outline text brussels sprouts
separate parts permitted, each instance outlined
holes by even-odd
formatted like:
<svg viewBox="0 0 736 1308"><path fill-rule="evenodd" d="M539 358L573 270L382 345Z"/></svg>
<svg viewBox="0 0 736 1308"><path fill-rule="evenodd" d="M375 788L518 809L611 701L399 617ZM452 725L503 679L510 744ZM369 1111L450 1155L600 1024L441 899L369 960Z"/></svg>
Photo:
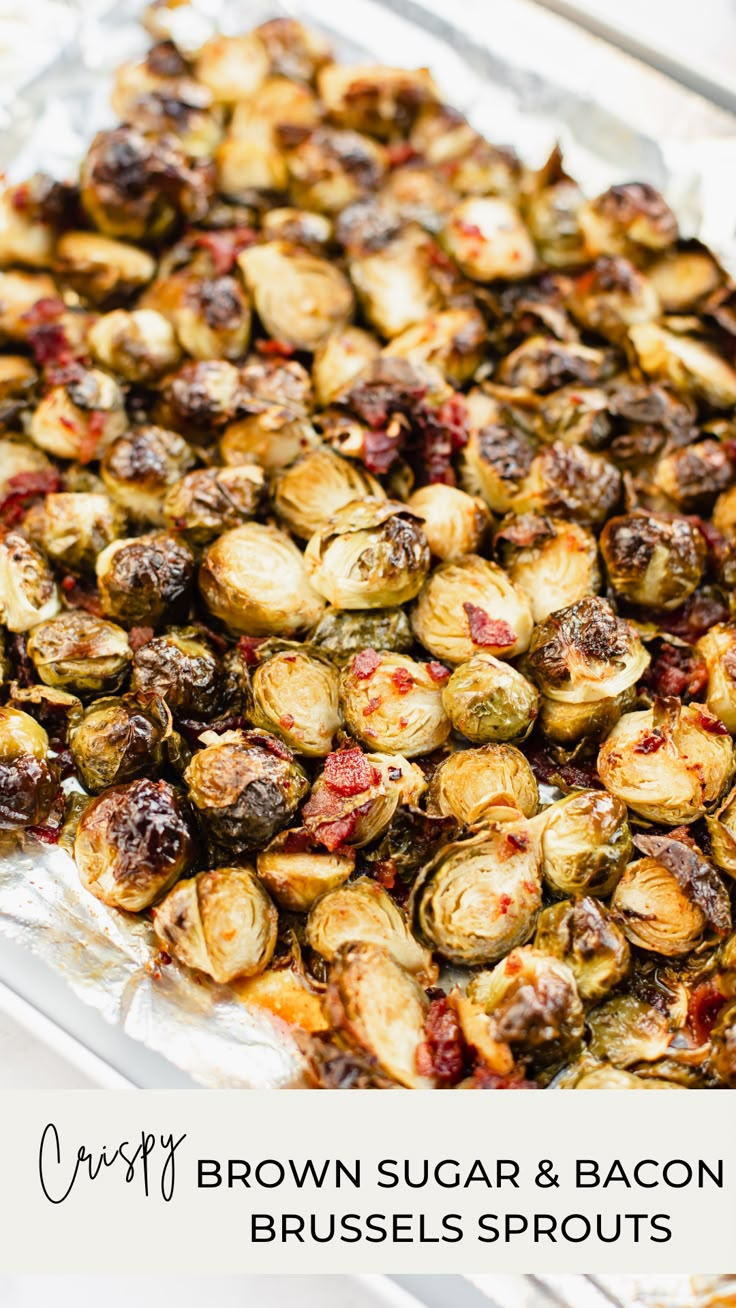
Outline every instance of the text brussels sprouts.
<svg viewBox="0 0 736 1308"><path fill-rule="evenodd" d="M365 650L355 656L342 675L340 689L341 703L348 728L355 737L373 748L410 757L431 752L443 744L450 732L451 725L442 704L442 686L446 670L418 662L403 654Z"/></svg>
<svg viewBox="0 0 736 1308"><path fill-rule="evenodd" d="M233 730L219 735L209 731L199 738L205 747L194 754L184 776L190 799L208 832L217 844L238 851L262 847L290 821L309 789L307 777L282 742L264 733Z"/></svg>
<svg viewBox="0 0 736 1308"><path fill-rule="evenodd" d="M469 555L459 561L441 564L433 571L422 589L412 614L412 625L416 638L436 657L461 664L481 649L502 658L511 658L527 649L533 625L529 604L522 591L515 586L500 566L477 555Z"/></svg>
<svg viewBox="0 0 736 1308"><path fill-rule="evenodd" d="M88 335L89 346L94 357L102 366L117 373L129 382L146 384L154 381L164 373L176 366L180 358L180 350L172 325L163 314L147 307L129 311L118 309L102 316L93 324Z"/></svg>
<svg viewBox="0 0 736 1308"><path fill-rule="evenodd" d="M532 272L536 261L536 252L529 232L516 208L506 200L495 196L475 196L462 200L450 213L442 233L444 247L466 275L474 280L485 282L498 278L516 280L526 277Z"/></svg>
<svg viewBox="0 0 736 1308"><path fill-rule="evenodd" d="M324 757L331 751L333 737L341 724L338 671L328 658L298 647L278 651L260 663L253 673L251 685L252 697L250 715L255 726L280 736L296 753L312 757Z"/></svg>
<svg viewBox="0 0 736 1308"><path fill-rule="evenodd" d="M630 966L630 949L623 931L608 909L598 899L588 896L582 899L562 901L543 910L538 920L534 943L538 950L558 957L568 965L573 973L581 999L586 1001L599 1000L624 979Z"/></svg>
<svg viewBox="0 0 736 1308"><path fill-rule="evenodd" d="M143 536L114 540L99 556L96 567L97 579L104 611L107 615L129 625L142 624L156 624L185 606L194 571L194 559L186 543L169 534L159 532Z"/></svg>
<svg viewBox="0 0 736 1308"><path fill-rule="evenodd" d="M11 830L42 824L46 819L58 789L58 778L47 757L49 745L47 733L35 719L21 710L5 706L0 708L0 830Z"/></svg>
<svg viewBox="0 0 736 1308"><path fill-rule="evenodd" d="M52 386L43 397L31 417L29 431L31 438L38 447L58 458L76 460L84 464L96 458L106 445L124 432L127 424L123 395L116 381L106 373L96 369L87 369L66 384Z"/></svg>
<svg viewBox="0 0 736 1308"><path fill-rule="evenodd" d="M74 856L82 883L95 896L110 906L136 912L148 907L193 866L198 851L189 807L181 794L166 782L142 778L108 789L91 802L81 817L74 844Z"/></svg>
<svg viewBox="0 0 736 1308"><path fill-rule="evenodd" d="M630 857L633 847L625 803L603 790L577 791L551 804L540 816L543 876L552 890L563 895L586 895L607 896L614 888Z"/></svg>
<svg viewBox="0 0 736 1308"><path fill-rule="evenodd" d="M69 689L81 695L118 689L127 674L131 659L131 652L126 631L115 624L83 611L72 610L58 615L34 627L28 637L27 650L40 679L47 685Z"/></svg>
<svg viewBox="0 0 736 1308"><path fill-rule="evenodd" d="M538 842L526 820L508 820L488 825L471 837L446 845L420 873L412 892L411 905L412 920L419 935L430 946L452 962L471 965L493 963L532 935L541 903L541 885Z"/></svg>
<svg viewBox="0 0 736 1308"><path fill-rule="evenodd" d="M90 491L49 493L43 502L31 508L24 521L24 532L39 544L52 561L73 573L93 573L97 557L113 540L121 536L125 528L125 515L119 507L113 504L108 495Z"/></svg>
<svg viewBox="0 0 736 1308"><path fill-rule="evenodd" d="M97 232L83 231L68 231L60 236L56 251L56 266L60 281L93 304L103 304L115 297L125 297L138 290L151 280L155 272L155 260L149 252L126 242L117 240Z"/></svg>
<svg viewBox="0 0 736 1308"><path fill-rule="evenodd" d="M472 496L457 488L439 483L425 486L414 492L407 502L408 509L419 517L432 554L442 561L456 561L478 549L490 525L491 519L488 509L480 498Z"/></svg>
<svg viewBox="0 0 736 1308"><path fill-rule="evenodd" d="M60 604L58 589L46 557L40 549L18 532L10 531L0 541L0 619L10 632L25 632L35 624L51 618L58 612Z"/></svg>
<svg viewBox="0 0 736 1308"><path fill-rule="evenodd" d="M143 695L161 696L173 713L182 716L206 719L215 713L219 705L222 686L222 674L219 661L209 642L194 626L170 629L139 647L133 657L131 688Z"/></svg>
<svg viewBox="0 0 736 1308"><path fill-rule="evenodd" d="M667 956L677 956L687 954L700 943L706 931L707 921L706 914L693 897L684 889L671 869L653 857L647 857L628 864L614 892L611 904L629 940L639 948Z"/></svg>
<svg viewBox="0 0 736 1308"><path fill-rule="evenodd" d="M599 750L598 770L605 787L641 816L650 821L674 826L694 822L717 800L728 784L734 772L733 742L725 727L699 704L681 706L678 700L656 700L652 709L624 714Z"/></svg>
<svg viewBox="0 0 736 1308"><path fill-rule="evenodd" d="M380 608L404 603L416 596L421 588L430 565L430 550L419 520L400 503L367 498L349 503L338 510L324 527L313 535L306 548L305 558L311 583L334 607L352 609Z"/></svg>
<svg viewBox="0 0 736 1308"><path fill-rule="evenodd" d="M77 772L86 789L95 794L111 786L132 780L160 766L164 759L164 743L171 734L171 716L163 700L154 695L128 695L118 698L103 698L94 702L70 728L68 737L69 745Z"/></svg>
<svg viewBox="0 0 736 1308"><path fill-rule="evenodd" d="M344 847L338 852L330 852L321 847L302 829L291 829L279 833L257 857L257 872L272 897L281 907L294 912L306 912L319 897L343 884L351 875L355 866L355 855L351 848Z"/></svg>
<svg viewBox="0 0 736 1308"><path fill-rule="evenodd" d="M470 983L468 994L493 1018L496 1036L521 1054L531 1057L537 1064L548 1065L557 1061L581 1043L584 1026L584 1014L574 975L567 963L552 955L528 946L515 949L491 970L477 974Z"/></svg>
<svg viewBox="0 0 736 1308"><path fill-rule="evenodd" d="M240 254L238 262L260 318L269 335L298 349L313 351L325 343L331 332L343 326L353 316L354 298L350 283L338 267L324 259L279 241L251 247Z"/></svg>
<svg viewBox="0 0 736 1308"><path fill-rule="evenodd" d="M343 946L331 968L329 983L325 999L325 1013L331 1026L348 1045L366 1053L388 1077L407 1088L428 1089L433 1087L433 1079L418 1072L417 1054L425 1037L424 1024L429 1005L427 997L414 977L398 964L387 950L366 941Z"/></svg>
<svg viewBox="0 0 736 1308"><path fill-rule="evenodd" d="M590 254L627 254L640 258L652 251L660 251L673 244L678 238L677 220L659 192L646 183L625 183L610 187L607 191L585 203L579 212L578 219L583 232L587 249Z"/></svg>
<svg viewBox="0 0 736 1308"><path fill-rule="evenodd" d="M368 844L386 830L403 796L402 792L406 782L404 771L410 765L398 759L392 768L383 755L365 755L358 747L336 751L328 756L322 772L315 780L310 797L302 810L302 821L313 839L331 852L346 844L357 847Z"/></svg>
<svg viewBox="0 0 736 1308"><path fill-rule="evenodd" d="M732 734L736 734L736 623L714 625L698 642L696 648L704 659L708 673L706 703L711 713L721 720Z"/></svg>
<svg viewBox="0 0 736 1308"><path fill-rule="evenodd" d="M375 337L361 328L348 326L332 333L315 353L313 363L313 380L317 401L323 407L334 402L364 368L375 359L380 352L380 346Z"/></svg>
<svg viewBox="0 0 736 1308"><path fill-rule="evenodd" d="M386 355L404 358L413 363L426 364L438 369L450 384L460 386L469 381L484 360L488 333L485 321L478 308L449 308L417 323L392 339L385 350Z"/></svg>
<svg viewBox="0 0 736 1308"><path fill-rule="evenodd" d="M157 939L163 948L187 966L206 973L219 983L225 984L236 978L257 975L269 965L276 946L278 921L277 912L260 880L249 865L222 867L198 873L195 877L178 882L154 912L154 928Z"/></svg>
<svg viewBox="0 0 736 1308"><path fill-rule="evenodd" d="M341 946L361 942L383 946L397 962L426 986L436 982L438 971L430 951L421 945L411 933L404 915L384 889L368 876L326 892L312 907L307 921L306 938L310 947L330 962L334 961Z"/></svg>
<svg viewBox="0 0 736 1308"><path fill-rule="evenodd" d="M257 464L246 464L241 466L201 468L188 473L169 487L163 501L163 516L169 531L180 533L191 546L205 545L222 533L240 526L256 514L262 500L265 481L263 470Z"/></svg>
<svg viewBox="0 0 736 1308"><path fill-rule="evenodd" d="M339 510L349 503L368 497L380 501L386 498L382 487L363 467L344 458L323 446L318 446L302 455L296 462L275 475L273 489L273 504L278 516L295 535L308 540Z"/></svg>
<svg viewBox="0 0 736 1308"><path fill-rule="evenodd" d="M110 495L132 518L158 526L164 523L163 497L168 488L180 479L194 464L194 455L188 444L178 433L154 426L144 426L130 431L119 437L108 446L103 455L100 467L102 478Z"/></svg>
<svg viewBox="0 0 736 1308"><path fill-rule="evenodd" d="M538 694L531 682L509 664L496 659L492 654L479 652L456 668L445 684L442 695L442 702L454 729L476 744L522 740L530 733L538 714Z"/></svg>
<svg viewBox="0 0 736 1308"><path fill-rule="evenodd" d="M310 582L302 553L285 533L271 526L255 523L249 523L224 533L206 551L199 570L199 587L208 609L234 632L258 636L293 634L313 626L323 613L324 601Z"/></svg>
<svg viewBox="0 0 736 1308"><path fill-rule="evenodd" d="M601 583L597 544L592 532L575 522L530 513L514 518L502 527L496 538L499 559L511 580L527 596L535 623L543 622L551 613L568 607L583 598L597 593Z"/></svg>
<svg viewBox="0 0 736 1308"><path fill-rule="evenodd" d="M702 533L688 519L645 513L632 513L609 520L601 534L600 545L609 579L614 589L630 602L652 609L669 609L678 607L694 592L701 578L706 559L706 542Z"/></svg>
<svg viewBox="0 0 736 1308"><path fill-rule="evenodd" d="M629 335L641 367L647 376L667 382L681 395L704 401L716 408L729 409L736 403L736 369L712 348L695 337L672 333L654 322L632 326Z"/></svg>
<svg viewBox="0 0 736 1308"><path fill-rule="evenodd" d="M427 810L446 816L452 815L465 825L486 822L500 810L516 810L516 814L531 817L536 813L539 800L537 783L530 766L522 752L509 744L488 744L478 748L456 751L441 762L432 776L427 795Z"/></svg>
<svg viewBox="0 0 736 1308"><path fill-rule="evenodd" d="M365 649L380 651L408 652L414 642L408 615L400 608L355 611L335 609L328 609L310 636L310 643L315 647L324 651L335 662L340 665L350 662L354 655Z"/></svg>

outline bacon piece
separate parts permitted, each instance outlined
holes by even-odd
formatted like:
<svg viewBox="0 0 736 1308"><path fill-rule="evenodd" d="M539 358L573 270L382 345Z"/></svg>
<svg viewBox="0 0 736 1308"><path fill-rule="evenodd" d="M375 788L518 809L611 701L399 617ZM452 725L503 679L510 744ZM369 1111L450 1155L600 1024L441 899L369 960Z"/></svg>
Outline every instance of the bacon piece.
<svg viewBox="0 0 736 1308"><path fill-rule="evenodd" d="M484 609L469 602L463 602L463 608L467 616L470 635L473 643L482 647L511 648L515 643L518 637L508 623L501 619L492 619Z"/></svg>
<svg viewBox="0 0 736 1308"><path fill-rule="evenodd" d="M431 1000L424 1027L426 1039L417 1047L416 1066L421 1075L434 1077L445 1084L456 1084L464 1074L467 1060L467 1048L456 1013L449 1005L446 996Z"/></svg>
<svg viewBox="0 0 736 1308"><path fill-rule="evenodd" d="M330 789L345 797L359 794L380 782L380 774L358 747L332 752L325 760L323 779Z"/></svg>
<svg viewBox="0 0 736 1308"><path fill-rule="evenodd" d="M358 652L354 657L351 664L351 674L362 680L370 678L381 664L381 656L376 650L369 648Z"/></svg>
<svg viewBox="0 0 736 1308"><path fill-rule="evenodd" d="M425 665L428 673L435 682L441 683L447 680L450 676L450 670L436 660L432 660Z"/></svg>
<svg viewBox="0 0 736 1308"><path fill-rule="evenodd" d="M406 668L398 667L391 673L391 680L392 684L399 695L403 696L409 693L415 685L414 677Z"/></svg>
<svg viewBox="0 0 736 1308"><path fill-rule="evenodd" d="M637 754L647 755L658 751L664 745L665 741L664 737L659 731L655 731L646 735L633 746L633 752Z"/></svg>

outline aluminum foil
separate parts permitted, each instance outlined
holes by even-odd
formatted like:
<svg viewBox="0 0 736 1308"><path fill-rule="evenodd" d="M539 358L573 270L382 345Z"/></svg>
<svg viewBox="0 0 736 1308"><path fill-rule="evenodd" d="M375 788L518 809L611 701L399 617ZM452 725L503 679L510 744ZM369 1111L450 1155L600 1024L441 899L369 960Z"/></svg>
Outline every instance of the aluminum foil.
<svg viewBox="0 0 736 1308"><path fill-rule="evenodd" d="M646 1274L642 1275L610 1275L592 1276L574 1275L540 1276L485 1275L467 1278L488 1298L495 1308L636 1308L733 1308L736 1303L736 1276L699 1276Z"/></svg>
<svg viewBox="0 0 736 1308"><path fill-rule="evenodd" d="M451 7L443 0L294 0L287 4L257 0L202 0L171 12L171 35L185 49L194 49L217 30L236 33L278 13L290 13L326 32L341 59L430 67L447 97L497 144L512 144L529 164L540 165L556 141L561 142L568 168L591 194L617 181L643 179L662 189L679 216L684 234L700 236L736 272L736 234L731 189L736 169L736 118L527 0L456 0ZM297 1046L285 1025L262 1010L248 1010L231 990L197 979L176 965L156 968L150 925L102 906L81 887L72 859L63 850L7 839L0 843L0 936L19 943L47 962L97 1012L207 1086L284 1087L301 1083L302 1067ZM121 62L142 54L148 41L138 22L139 0L89 0L77 5L57 0L0 0L0 166L16 181L40 169L59 177L73 175L93 132L114 122L108 101L112 73Z"/></svg>

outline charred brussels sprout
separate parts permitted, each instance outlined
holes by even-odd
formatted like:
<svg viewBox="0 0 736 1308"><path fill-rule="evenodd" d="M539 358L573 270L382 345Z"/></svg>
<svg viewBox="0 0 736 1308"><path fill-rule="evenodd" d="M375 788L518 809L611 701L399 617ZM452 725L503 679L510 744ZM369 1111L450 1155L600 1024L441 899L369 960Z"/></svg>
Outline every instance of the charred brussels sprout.
<svg viewBox="0 0 736 1308"><path fill-rule="evenodd" d="M376 359L380 352L380 346L375 337L361 328L349 326L332 333L315 353L313 364L313 378L317 400L323 407L338 399L365 367Z"/></svg>
<svg viewBox="0 0 736 1308"><path fill-rule="evenodd" d="M188 473L169 487L163 501L163 516L169 530L181 534L189 544L195 547L205 545L224 532L242 525L257 513L263 496L265 481L263 470L257 464L231 467L205 468Z"/></svg>
<svg viewBox="0 0 736 1308"><path fill-rule="evenodd" d="M473 965L493 963L532 935L541 903L538 844L527 821L514 820L491 824L473 836L445 846L419 875L411 897L412 919L420 937L451 962Z"/></svg>
<svg viewBox="0 0 736 1308"><path fill-rule="evenodd" d="M123 433L127 425L123 394L115 380L105 372L95 369L80 370L67 384L51 386L32 415L30 423L30 435L35 444L53 456L63 459L75 459L85 464L98 457L107 444Z"/></svg>
<svg viewBox="0 0 736 1308"><path fill-rule="evenodd" d="M590 1036L589 1052L597 1058L622 1069L654 1062L666 1054L672 1039L668 1021L664 1014L633 995L623 995L610 999L591 1011L587 1017Z"/></svg>
<svg viewBox="0 0 736 1308"><path fill-rule="evenodd" d="M156 623L185 606L193 575L195 560L186 544L165 533L153 533L140 537L115 540L98 557L96 571L104 611L109 616L130 625Z"/></svg>
<svg viewBox="0 0 736 1308"><path fill-rule="evenodd" d="M119 687L127 674L131 659L131 651L126 632L115 624L82 611L69 611L35 626L28 637L27 650L40 679L47 685L68 689L82 695L113 691Z"/></svg>
<svg viewBox="0 0 736 1308"><path fill-rule="evenodd" d="M583 1009L573 972L565 961L530 946L514 950L490 972L480 972L471 982L468 993L493 1018L496 1035L521 1054L531 1058L540 1066L556 1063L582 1041L584 1022Z"/></svg>
<svg viewBox="0 0 736 1308"><path fill-rule="evenodd" d="M280 833L257 857L257 872L273 899L283 908L296 912L307 912L319 897L343 884L352 875L355 865L355 853L347 847L333 853L321 848L303 829L292 829Z"/></svg>
<svg viewBox="0 0 736 1308"><path fill-rule="evenodd" d="M333 962L342 946L362 942L383 946L398 963L426 986L436 981L438 971L430 952L414 938L401 911L383 888L368 876L361 878L327 892L312 906L307 922L306 935L309 946L329 961Z"/></svg>
<svg viewBox="0 0 736 1308"><path fill-rule="evenodd" d="M313 351L325 343L331 332L343 326L353 316L354 298L350 283L338 267L322 258L289 246L284 242L276 241L246 249L239 257L238 262L260 318L270 336L287 343L297 349Z"/></svg>
<svg viewBox="0 0 736 1308"><path fill-rule="evenodd" d="M325 761L324 769L314 783L310 797L302 812L304 826L316 842L331 852L345 845L360 847L377 838L389 825L402 797L402 787L405 780L401 760L394 766L381 755L366 755L356 746L331 753Z"/></svg>
<svg viewBox="0 0 736 1308"><path fill-rule="evenodd" d="M736 734L736 623L714 625L698 642L696 648L704 659L708 674L706 701L708 708L713 715L723 722L731 734Z"/></svg>
<svg viewBox="0 0 736 1308"><path fill-rule="evenodd" d="M264 971L273 956L277 938L277 912L261 882L249 865L204 871L174 887L155 911L154 928L157 939L163 948L187 966L206 973L221 985L239 977L254 976Z"/></svg>
<svg viewBox="0 0 736 1308"><path fill-rule="evenodd" d="M549 886L558 894L607 896L615 887L631 855L633 847L625 803L604 791L591 790L575 792L553 803L540 814L543 875Z"/></svg>
<svg viewBox="0 0 736 1308"><path fill-rule="evenodd" d="M630 949L623 931L608 909L598 899L587 897L577 900L567 900L544 909L538 920L534 943L536 949L559 958L569 966L575 978L580 997L586 1001L598 1001L623 980L630 967Z"/></svg>
<svg viewBox="0 0 736 1308"><path fill-rule="evenodd" d="M488 744L476 749L460 750L450 755L441 762L434 773L427 794L428 809L444 816L452 815L465 825L473 825L491 820L498 811L511 810L530 818L536 813L539 800L537 784L530 766L523 754L511 744Z"/></svg>
<svg viewBox="0 0 736 1308"><path fill-rule="evenodd" d="M332 966L325 1002L325 1012L332 1027L348 1045L366 1053L387 1076L407 1088L432 1089L433 1079L418 1072L417 1054L424 1039L424 1024L429 1005L427 997L415 979L395 961L388 951L375 944L361 942L343 946Z"/></svg>
<svg viewBox="0 0 736 1308"><path fill-rule="evenodd" d="M259 664L252 675L252 698L251 717L255 725L280 737L297 753L312 757L324 757L330 752L334 735L341 724L338 672L328 658L295 646L277 652Z"/></svg>
<svg viewBox="0 0 736 1308"><path fill-rule="evenodd" d="M442 564L430 575L420 594L412 614L412 625L416 638L436 657L454 663L463 663L481 649L501 658L511 658L527 649L533 624L527 599L499 566L476 555L469 555L459 561Z"/></svg>
<svg viewBox="0 0 736 1308"><path fill-rule="evenodd" d="M0 618L10 632L25 632L36 624L52 618L60 608L59 592L46 557L40 549L18 532L10 531L0 539Z"/></svg>
<svg viewBox="0 0 736 1308"><path fill-rule="evenodd" d="M533 270L536 260L536 252L529 232L516 208L506 200L495 196L475 196L463 200L451 212L443 229L442 238L445 249L468 277L483 282L499 278L515 280L527 277Z"/></svg>
<svg viewBox="0 0 736 1308"><path fill-rule="evenodd" d="M131 311L117 309L99 318L91 327L88 339L94 358L104 367L116 372L127 381L147 385L176 366L180 359L180 350L173 327L163 314L147 307Z"/></svg>
<svg viewBox="0 0 736 1308"><path fill-rule="evenodd" d="M367 648L377 651L407 652L412 647L413 637L409 620L403 609L394 609L357 611L328 609L310 636L310 643L315 647L324 651L336 664L343 665L351 661L354 655Z"/></svg>
<svg viewBox="0 0 736 1308"><path fill-rule="evenodd" d="M307 546L305 558L312 585L336 608L369 609L401 604L416 596L423 584L430 562L430 550L418 519L397 502L367 498L348 503L336 512L324 527L313 535Z"/></svg>
<svg viewBox="0 0 736 1308"><path fill-rule="evenodd" d="M21 710L5 706L0 709L0 830L14 830L43 823L46 819L58 789L58 778L48 759L49 743L46 731L34 718Z"/></svg>
<svg viewBox="0 0 736 1308"><path fill-rule="evenodd" d="M702 400L718 409L730 409L736 404L736 369L712 348L695 337L672 333L654 322L633 326L628 333L643 371L651 378L666 382L681 395Z"/></svg>
<svg viewBox="0 0 736 1308"><path fill-rule="evenodd" d="M60 280L92 304L104 304L114 297L130 295L151 280L155 271L155 261L150 253L126 242L113 239L95 231L67 231L60 236L56 251L56 263Z"/></svg>
<svg viewBox="0 0 736 1308"><path fill-rule="evenodd" d="M154 140L131 127L123 125L112 130L98 132L81 166L80 191L82 205L96 227L105 235L139 241L155 239L168 232L181 212L195 220L203 214L208 197L207 173L191 166L179 144L169 135Z"/></svg>
<svg viewBox="0 0 736 1308"><path fill-rule="evenodd" d="M475 744L523 740L530 732L538 714L538 694L531 682L509 664L496 659L493 655L479 652L456 668L445 684L442 695L442 702L454 728Z"/></svg>
<svg viewBox="0 0 736 1308"><path fill-rule="evenodd" d="M438 369L450 384L460 386L470 380L483 362L487 339L487 329L482 314L475 308L458 308L445 310L411 326L390 342L385 352L389 356L404 358L413 363L426 364Z"/></svg>
<svg viewBox="0 0 736 1308"><path fill-rule="evenodd" d="M164 758L164 745L171 733L171 717L165 704L158 696L128 695L120 698L103 698L88 707L80 719L71 726L69 733L69 745L78 774L87 790L96 794L111 786L129 781L161 766Z"/></svg>
<svg viewBox="0 0 736 1308"><path fill-rule="evenodd" d="M535 623L543 622L552 613L568 607L584 597L597 594L601 583L596 539L590 531L577 523L530 513L514 518L501 529L496 538L499 557L511 580L527 596Z"/></svg>
<svg viewBox="0 0 736 1308"><path fill-rule="evenodd" d="M32 507L24 521L24 532L38 543L53 562L74 573L93 573L98 555L114 540L122 536L125 528L125 515L119 507L113 504L106 494L80 491L47 494L42 504Z"/></svg>
<svg viewBox="0 0 736 1308"><path fill-rule="evenodd" d="M198 851L189 807L179 792L166 782L141 779L107 789L84 810L75 838L74 857L84 887L109 906L135 912L148 907L193 866Z"/></svg>
<svg viewBox="0 0 736 1308"><path fill-rule="evenodd" d="M482 500L454 487L442 484L432 484L417 490L408 500L407 507L421 519L432 554L441 561L456 561L478 549L490 525L491 519L487 508Z"/></svg>
<svg viewBox="0 0 736 1308"><path fill-rule="evenodd" d="M699 704L681 705L677 699L656 700L652 709L624 714L601 746L598 758L598 770L605 787L641 816L650 821L674 826L691 823L698 818L717 800L730 781L734 770L733 742L725 727Z"/></svg>
<svg viewBox="0 0 736 1308"><path fill-rule="evenodd" d="M671 868L654 857L646 857L629 864L615 889L611 904L629 940L639 948L667 956L680 956L688 953L700 943L706 931L708 917L693 895L689 894Z"/></svg>
<svg viewBox="0 0 736 1308"><path fill-rule="evenodd" d="M307 777L282 742L264 733L233 730L219 735L209 731L199 738L204 747L194 754L184 776L190 799L208 832L216 843L236 852L261 847L289 822L310 788Z"/></svg>
<svg viewBox="0 0 736 1308"><path fill-rule="evenodd" d="M666 249L678 239L677 220L661 195L652 186L642 183L626 183L613 186L597 197L587 202L579 212L578 217L588 251L593 254L630 254L634 259L650 252Z"/></svg>
<svg viewBox="0 0 736 1308"><path fill-rule="evenodd" d="M340 690L342 706L348 728L354 736L373 748L410 757L428 753L442 745L449 734L451 725L442 705L442 682L445 676L445 669L419 663L405 655L365 650L355 656L342 675Z"/></svg>
<svg viewBox="0 0 736 1308"><path fill-rule="evenodd" d="M378 501L386 499L382 487L365 469L333 452L328 447L317 447L301 456L296 462L276 475L273 490L274 507L280 519L293 533L303 539L309 539L338 511L353 502L369 496Z"/></svg>
<svg viewBox="0 0 736 1308"><path fill-rule="evenodd" d="M249 523L222 534L206 551L199 571L199 587L208 609L234 632L256 636L289 635L313 626L320 618L325 602L310 583L304 557L289 537L275 527L254 523Z"/></svg>
<svg viewBox="0 0 736 1308"><path fill-rule="evenodd" d="M736 792L731 791L715 813L706 817L706 821L713 860L721 870L736 878Z"/></svg>
<svg viewBox="0 0 736 1308"><path fill-rule="evenodd" d="M142 695L161 696L173 713L180 716L206 719L215 713L219 705L223 679L219 661L209 641L195 627L171 628L135 650L130 688Z"/></svg>
<svg viewBox="0 0 736 1308"><path fill-rule="evenodd" d="M160 526L164 523L163 497L169 487L176 483L194 464L194 455L187 443L177 433L153 426L146 426L126 433L109 445L103 456L100 469L103 481L111 497L134 519Z"/></svg>
<svg viewBox="0 0 736 1308"><path fill-rule="evenodd" d="M603 530L600 545L611 586L630 602L652 609L669 609L678 607L694 592L701 578L706 559L706 542L702 533L688 519L659 516L653 514L635 513L609 520Z"/></svg>
<svg viewBox="0 0 736 1308"><path fill-rule="evenodd" d="M721 1010L712 1029L711 1036L710 1066L718 1079L724 1085L733 1088L736 1083L736 1003L731 1002Z"/></svg>

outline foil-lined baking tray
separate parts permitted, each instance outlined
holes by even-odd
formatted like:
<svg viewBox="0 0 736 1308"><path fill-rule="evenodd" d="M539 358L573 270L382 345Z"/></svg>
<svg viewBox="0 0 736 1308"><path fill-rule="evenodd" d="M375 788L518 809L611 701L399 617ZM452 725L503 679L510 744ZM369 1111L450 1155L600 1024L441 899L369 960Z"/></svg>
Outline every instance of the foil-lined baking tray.
<svg viewBox="0 0 736 1308"><path fill-rule="evenodd" d="M540 1276L487 1275L468 1278L487 1300L490 1308L733 1308L736 1303L736 1276L694 1276L663 1274L642 1274L638 1275L574 1275Z"/></svg>
<svg viewBox="0 0 736 1308"><path fill-rule="evenodd" d="M172 37L184 48L195 48L216 30L237 33L277 13L290 13L326 32L341 59L430 67L447 98L496 144L512 144L530 165L540 165L558 140L570 170L592 194L617 181L643 179L662 189L679 216L684 233L705 239L727 265L736 271L736 233L731 188L736 169L736 118L528 0L456 0L450 16L446 0L294 0L287 4L258 0L200 0L171 12ZM157 966L149 923L107 908L82 889L71 857L62 850L7 836L0 843L0 937L29 949L97 1013L207 1086L264 1088L300 1085L304 1074L297 1043L286 1025L263 1008L246 1006L235 990L216 986L173 964ZM148 41L138 23L139 0L87 0L78 6L57 0L26 0L22 8L0 0L0 166L17 181L40 169L62 178L73 173L94 131L114 122L108 102L112 74L121 62L142 53ZM527 1308L523 1299L508 1308Z"/></svg>

